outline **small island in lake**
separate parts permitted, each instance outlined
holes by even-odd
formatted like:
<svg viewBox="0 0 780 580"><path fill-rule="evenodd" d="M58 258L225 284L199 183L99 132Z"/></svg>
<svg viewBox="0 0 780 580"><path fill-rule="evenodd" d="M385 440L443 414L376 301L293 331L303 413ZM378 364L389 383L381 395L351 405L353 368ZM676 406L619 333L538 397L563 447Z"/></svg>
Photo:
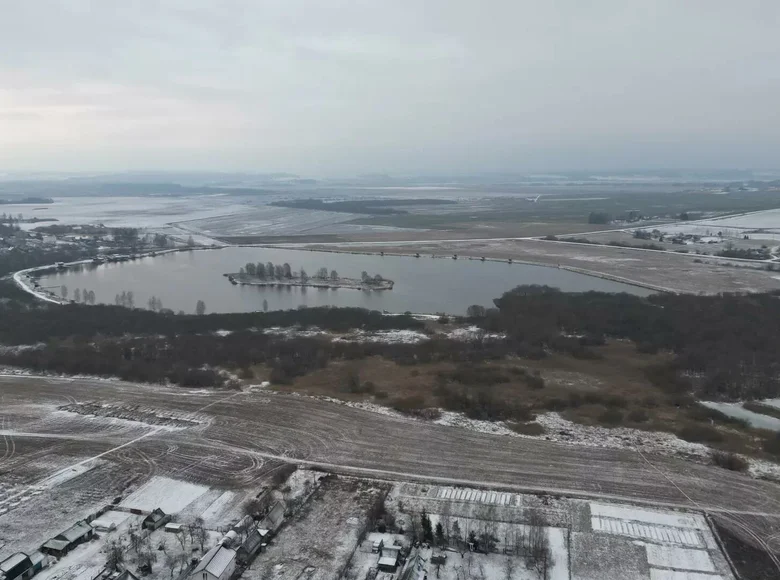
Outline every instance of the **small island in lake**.
<svg viewBox="0 0 780 580"><path fill-rule="evenodd" d="M303 268L298 272L293 271L288 263L280 264L269 263L249 263L240 269L238 273L232 273L224 274L233 285L274 286L292 286L335 289L342 288L370 291L377 290L391 290L394 285L393 281L384 278L380 275L371 276L364 271L359 279L340 277L335 270L329 270L323 267L310 277Z"/></svg>

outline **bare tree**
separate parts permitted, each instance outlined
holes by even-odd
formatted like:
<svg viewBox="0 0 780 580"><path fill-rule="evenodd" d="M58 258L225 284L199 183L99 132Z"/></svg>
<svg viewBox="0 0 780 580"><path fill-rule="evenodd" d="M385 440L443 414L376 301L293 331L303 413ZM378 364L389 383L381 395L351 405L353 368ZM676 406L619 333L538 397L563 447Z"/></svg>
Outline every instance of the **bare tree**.
<svg viewBox="0 0 780 580"><path fill-rule="evenodd" d="M514 575L516 565L514 557L510 555L507 555L505 560L503 569L504 575L504 580L511 580Z"/></svg>
<svg viewBox="0 0 780 580"><path fill-rule="evenodd" d="M547 580L549 569L552 565L552 557L546 528L548 524L542 512L538 508L534 508L529 511L528 523L529 529L527 550L525 554L526 568L533 569L538 573L540 579Z"/></svg>
<svg viewBox="0 0 780 580"><path fill-rule="evenodd" d="M202 300L198 300L196 304L196 314L200 316L204 315L206 311L206 306L204 301Z"/></svg>
<svg viewBox="0 0 780 580"><path fill-rule="evenodd" d="M449 546L450 540L450 536L451 520L450 516L451 510L451 503L448 501L442 505L439 520L443 528L446 542Z"/></svg>
<svg viewBox="0 0 780 580"><path fill-rule="evenodd" d="M74 298L73 298L76 303L81 302L81 290L78 288L76 288L74 292Z"/></svg>
<svg viewBox="0 0 780 580"><path fill-rule="evenodd" d="M68 293L68 288L66 285L62 285L60 289L60 293L63 299L67 299Z"/></svg>
<svg viewBox="0 0 780 580"><path fill-rule="evenodd" d="M190 535L193 543L197 543L200 545L201 551L204 551L205 543L208 537L207 532L205 528L203 518L197 517L189 526Z"/></svg>
<svg viewBox="0 0 780 580"><path fill-rule="evenodd" d="M125 547L120 543L112 541L107 545L107 553L106 568L113 571L117 571L124 562Z"/></svg>

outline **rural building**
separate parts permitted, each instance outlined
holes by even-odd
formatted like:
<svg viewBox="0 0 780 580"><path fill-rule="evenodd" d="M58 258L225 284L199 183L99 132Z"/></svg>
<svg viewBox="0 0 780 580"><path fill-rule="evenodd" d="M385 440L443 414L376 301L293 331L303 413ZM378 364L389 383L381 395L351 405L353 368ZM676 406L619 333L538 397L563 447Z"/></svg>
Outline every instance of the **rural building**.
<svg viewBox="0 0 780 580"><path fill-rule="evenodd" d="M177 534L182 532L184 528L183 524L170 522L165 525L164 532Z"/></svg>
<svg viewBox="0 0 780 580"><path fill-rule="evenodd" d="M62 557L79 545L88 541L93 538L93 529L86 521L78 521L75 525L43 544L41 548L41 552L57 557Z"/></svg>
<svg viewBox="0 0 780 580"><path fill-rule="evenodd" d="M246 540L236 549L238 562L244 564L248 563L253 558L267 545L267 542L270 537L270 532L266 529L253 528L247 535Z"/></svg>
<svg viewBox="0 0 780 580"><path fill-rule="evenodd" d="M262 523L263 526L272 529L276 529L280 525L284 518L284 514L285 510L284 505L281 501L277 501L269 511Z"/></svg>
<svg viewBox="0 0 780 580"><path fill-rule="evenodd" d="M235 569L237 556L235 551L221 545L217 545L206 553L199 563L190 575L190 580L228 580Z"/></svg>
<svg viewBox="0 0 780 580"><path fill-rule="evenodd" d="M140 580L133 573L126 569L120 571L118 570L111 570L105 567L93 580Z"/></svg>
<svg viewBox="0 0 780 580"><path fill-rule="evenodd" d="M158 529L170 521L171 516L164 513L160 508L156 508L143 520L142 527L153 531Z"/></svg>
<svg viewBox="0 0 780 580"><path fill-rule="evenodd" d="M103 517L101 516L91 522L92 528L100 532L110 532L116 530L116 522L109 517Z"/></svg>
<svg viewBox="0 0 780 580"><path fill-rule="evenodd" d="M394 573L397 569L400 557L400 553L401 547L393 545L389 546L383 545L380 549L380 555L377 566L379 571Z"/></svg>
<svg viewBox="0 0 780 580"><path fill-rule="evenodd" d="M31 577L43 568L45 557L41 552L37 551L30 555L20 552L13 555L0 563L0 579L5 580L25 580Z"/></svg>

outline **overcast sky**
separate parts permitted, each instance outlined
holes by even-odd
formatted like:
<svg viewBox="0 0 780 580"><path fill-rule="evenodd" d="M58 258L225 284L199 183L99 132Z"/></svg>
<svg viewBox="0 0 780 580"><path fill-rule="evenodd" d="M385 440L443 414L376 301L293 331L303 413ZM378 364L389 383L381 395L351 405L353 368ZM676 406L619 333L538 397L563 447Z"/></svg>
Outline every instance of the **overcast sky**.
<svg viewBox="0 0 780 580"><path fill-rule="evenodd" d="M76 170L193 169L283 171L329 176L371 172L410 173L645 168L780 168L780 0L379 0L375 1L299 0L0 0L0 170Z"/></svg>

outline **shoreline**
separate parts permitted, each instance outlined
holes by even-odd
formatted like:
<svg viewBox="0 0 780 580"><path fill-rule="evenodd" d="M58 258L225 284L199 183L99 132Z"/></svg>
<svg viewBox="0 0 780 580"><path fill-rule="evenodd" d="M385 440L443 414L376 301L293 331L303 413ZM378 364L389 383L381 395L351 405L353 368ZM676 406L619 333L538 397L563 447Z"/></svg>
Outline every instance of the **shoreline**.
<svg viewBox="0 0 780 580"><path fill-rule="evenodd" d="M418 252L393 252L299 247L291 247L287 244L242 244L231 246L205 246L182 248L174 248L156 251L154 256L149 253L137 255L139 259L186 251L220 250L232 247L248 247L342 254L365 255L382 257L389 256L422 259L424 255ZM665 287L641 282L623 277L568 265L555 265L508 258L461 256L454 255L456 260L464 260L526 265L565 270L592 277L621 283L658 292L678 294L681 292ZM12 274L12 279L20 289L45 302L61 305L72 303L71 299L63 299L48 290L36 289L34 285L34 278L30 273L57 268L56 263L17 271ZM235 283L241 285L274 286L278 285L323 288L365 289L361 287L303 284L278 283L265 283L255 284L236 281ZM64 269L80 265L92 263L93 259L88 258L63 264ZM453 255L431 255L432 259L453 259ZM222 274L228 278L232 274ZM377 290L393 289L383 288Z"/></svg>
<svg viewBox="0 0 780 580"><path fill-rule="evenodd" d="M493 262L500 263L526 265L564 270L589 276L665 293L680 294L681 292L665 287L642 282L619 276L567 265L543 263L517 259L507 258L480 257L457 255L441 255L429 254L432 259L448 259L472 261ZM430 256L428 253L415 252L411 253L379 251L358 251L343 249L331 249L300 247L290 247L286 245L261 244L259 245L242 245L234 247L254 247L270 249L280 249L302 251L357 255L405 257L419 259Z"/></svg>

